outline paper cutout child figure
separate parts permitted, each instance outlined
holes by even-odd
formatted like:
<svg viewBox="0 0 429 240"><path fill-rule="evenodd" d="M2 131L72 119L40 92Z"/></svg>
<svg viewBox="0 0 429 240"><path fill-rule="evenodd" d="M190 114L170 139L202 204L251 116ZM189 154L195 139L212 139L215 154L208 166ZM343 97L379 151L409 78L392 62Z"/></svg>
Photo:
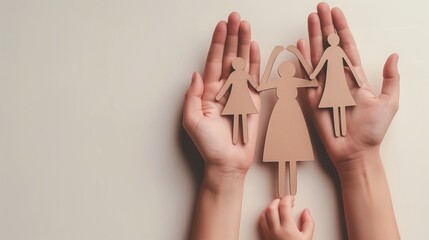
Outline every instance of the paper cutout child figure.
<svg viewBox="0 0 429 240"><path fill-rule="evenodd" d="M241 117L243 140L244 144L248 142L247 118L247 114L254 114L258 113L258 112L253 102L249 91L248 82L255 90L257 87L257 83L253 81L251 75L245 71L246 63L243 58L237 57L232 62L232 66L235 71L232 72L219 92L216 97L216 100L219 101L225 94L231 86L231 90L227 102L221 114L222 115L233 115L233 144L238 144L238 138L239 120L241 115Z"/></svg>
<svg viewBox="0 0 429 240"><path fill-rule="evenodd" d="M340 39L336 33L333 33L328 36L327 40L330 46L326 49L314 71L310 76L310 79L315 79L325 64L327 62L326 74L326 78L323 93L319 104L319 108L332 108L333 112L334 132L336 137L342 136L346 136L347 131L346 120L346 106L355 106L356 104L350 92L346 79L343 60L347 64L359 87L361 87L361 83L356 72L355 71L351 62L343 50L339 45Z"/></svg>
<svg viewBox="0 0 429 240"><path fill-rule="evenodd" d="M289 162L289 183L291 195L296 195L297 189L297 176L296 161L307 161L314 160L312 146L306 123L301 108L296 100L297 92L297 88L304 87L317 87L319 83L315 80L310 81L302 78L295 77L296 70L294 64L290 62L285 62L281 63L278 69L279 79L268 81L268 77L272 69L274 62L278 55L285 48L278 46L273 51L268 62L260 85L256 90L261 91L275 88L278 99L271 114L266 136L263 158L263 162L278 162L278 191L280 197L285 196L285 180L286 162Z"/></svg>

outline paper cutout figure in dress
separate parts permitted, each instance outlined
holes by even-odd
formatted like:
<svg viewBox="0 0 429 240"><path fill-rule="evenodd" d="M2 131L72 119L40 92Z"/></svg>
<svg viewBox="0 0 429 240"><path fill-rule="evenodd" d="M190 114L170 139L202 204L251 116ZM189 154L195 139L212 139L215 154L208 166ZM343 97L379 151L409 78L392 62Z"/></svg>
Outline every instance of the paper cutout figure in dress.
<svg viewBox="0 0 429 240"><path fill-rule="evenodd" d="M314 160L312 146L306 123L301 108L296 100L297 92L297 88L304 87L317 87L319 83L315 80L309 81L310 80L295 77L296 70L294 64L290 62L282 62L278 68L279 79L267 81L276 58L285 49L278 45L272 52L264 72L260 85L256 90L263 91L270 89L276 89L276 93L278 99L271 114L267 130L263 158L263 162L278 162L278 193L280 197L285 196L285 187L286 179L285 175L286 167L286 162L289 162L289 187L291 195L296 195L297 189L297 176L296 161L307 161Z"/></svg>
<svg viewBox="0 0 429 240"><path fill-rule="evenodd" d="M234 70L229 76L225 83L217 95L215 100L219 101L226 93L231 86L231 90L228 99L224 108L221 115L233 115L233 144L238 144L238 138L239 120L241 116L243 140L244 144L248 142L247 118L247 114L254 114L258 113L257 109L252 100L249 90L248 83L255 89L257 88L257 83L253 81L251 75L245 71L246 66L246 62L243 58L237 57L232 62L232 66Z"/></svg>
<svg viewBox="0 0 429 240"><path fill-rule="evenodd" d="M319 108L332 108L333 112L334 132L336 137L342 136L346 136L347 131L346 120L346 106L355 106L356 104L351 94L347 83L344 66L344 62L347 64L359 87L361 87L361 82L350 61L343 49L339 46L340 40L339 36L335 33L331 33L328 37L327 40L330 46L325 50L314 71L310 76L310 79L315 79L325 64L327 62L326 73L326 78L323 93L319 104Z"/></svg>

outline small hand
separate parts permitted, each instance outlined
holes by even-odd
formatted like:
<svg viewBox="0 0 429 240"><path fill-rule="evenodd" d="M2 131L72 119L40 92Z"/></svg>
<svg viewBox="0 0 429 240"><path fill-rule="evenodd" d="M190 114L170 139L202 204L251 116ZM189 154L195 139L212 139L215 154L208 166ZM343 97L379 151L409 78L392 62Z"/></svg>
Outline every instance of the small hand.
<svg viewBox="0 0 429 240"><path fill-rule="evenodd" d="M249 22L240 20L239 13L231 13L228 19L228 23L224 21L218 23L213 34L212 41L208 54L203 77L198 73L194 73L192 82L186 94L184 106L183 124L188 133L191 137L205 160L206 169L215 169L220 172L227 173L235 172L246 173L252 162L255 148L258 125L258 114L250 114L248 117L248 131L249 141L246 145L241 143L234 145L232 142L232 119L221 114L225 104L225 100L221 96L217 96L224 83L232 69L231 65L234 58L241 57L245 59L253 80L258 83L259 81L260 55L259 49L256 43L251 41L251 32ZM252 90L251 95L252 99L258 109L260 108L260 100L259 95Z"/></svg>
<svg viewBox="0 0 429 240"><path fill-rule="evenodd" d="M262 236L264 240L311 240L313 236L314 230L314 221L312 218L308 209L305 209L301 215L300 226L299 228L296 223L293 216L294 198L293 196L286 196L283 198L274 200L268 207L260 216L259 223L261 231Z"/></svg>

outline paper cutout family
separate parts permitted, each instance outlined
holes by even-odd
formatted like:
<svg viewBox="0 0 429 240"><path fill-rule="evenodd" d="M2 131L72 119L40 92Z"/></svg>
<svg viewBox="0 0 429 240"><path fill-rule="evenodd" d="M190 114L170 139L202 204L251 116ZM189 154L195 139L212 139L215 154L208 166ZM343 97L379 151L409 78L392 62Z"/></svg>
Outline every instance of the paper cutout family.
<svg viewBox="0 0 429 240"><path fill-rule="evenodd" d="M350 92L346 79L344 63L345 61L360 88L361 83L348 57L339 45L340 39L336 33L331 33L327 39L330 46L326 49L314 70L295 46L288 46L287 50L294 54L311 80L299 78L295 76L296 69L294 64L286 61L281 63L278 68L278 78L274 80L268 80L274 64L279 54L285 50L282 46L275 47L270 56L259 86L245 70L246 66L245 60L239 57L233 60L232 65L234 69L217 95L215 100L219 101L231 87L227 102L221 114L233 116L233 143L238 144L239 118L241 120L243 143L248 143L247 114L254 114L258 113L249 92L248 83L259 92L275 88L278 99L271 113L266 135L263 157L263 162L278 162L278 194L281 198L286 195L285 191L286 177L286 161L289 165L289 191L291 195L296 195L297 189L297 176L296 161L314 161L311 140L301 108L296 100L298 88L319 86L316 77L326 64L326 77L322 96L318 108L332 108L333 114L334 133L336 137L345 136L347 132L345 108L356 104Z"/></svg>

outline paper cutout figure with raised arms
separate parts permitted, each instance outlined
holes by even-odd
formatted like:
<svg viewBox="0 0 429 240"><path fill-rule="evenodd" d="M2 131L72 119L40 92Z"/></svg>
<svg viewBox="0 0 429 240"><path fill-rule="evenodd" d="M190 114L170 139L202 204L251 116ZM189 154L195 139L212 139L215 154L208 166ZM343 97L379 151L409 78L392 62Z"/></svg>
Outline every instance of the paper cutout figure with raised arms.
<svg viewBox="0 0 429 240"><path fill-rule="evenodd" d="M290 62L282 62L278 68L279 79L267 81L276 58L285 49L278 45L272 52L264 72L260 85L256 90L263 91L270 89L276 89L276 94L278 99L271 114L266 135L263 157L263 162L278 162L278 193L280 197L285 196L285 185L286 179L285 175L286 167L286 162L289 162L289 187L291 195L296 195L297 189L297 176L296 161L307 161L314 160L312 146L306 123L301 108L296 100L297 92L297 88L304 87L317 87L319 83L315 80L309 81L310 80L295 77L296 70L294 64Z"/></svg>
<svg viewBox="0 0 429 240"><path fill-rule="evenodd" d="M248 142L247 118L247 114L254 114L259 113L253 102L249 91L248 82L255 90L257 87L257 83L253 81L251 75L245 71L246 66L246 62L243 58L237 57L232 62L232 66L234 70L229 76L220 90L215 99L218 101L226 94L227 91L231 86L231 90L227 101L221 115L233 115L233 144L238 144L238 138L239 120L241 116L243 140L244 144Z"/></svg>
<svg viewBox="0 0 429 240"><path fill-rule="evenodd" d="M332 33L328 36L327 40L330 46L325 50L314 71L310 76L310 79L315 79L322 69L326 62L326 78L323 93L319 104L319 108L332 108L333 110L334 133L336 137L342 136L346 136L347 131L346 120L346 106L355 106L356 104L350 92L347 82L344 66L344 61L350 69L350 70L359 87L361 87L361 82L350 61L343 49L339 46L340 40L339 36L335 33Z"/></svg>

